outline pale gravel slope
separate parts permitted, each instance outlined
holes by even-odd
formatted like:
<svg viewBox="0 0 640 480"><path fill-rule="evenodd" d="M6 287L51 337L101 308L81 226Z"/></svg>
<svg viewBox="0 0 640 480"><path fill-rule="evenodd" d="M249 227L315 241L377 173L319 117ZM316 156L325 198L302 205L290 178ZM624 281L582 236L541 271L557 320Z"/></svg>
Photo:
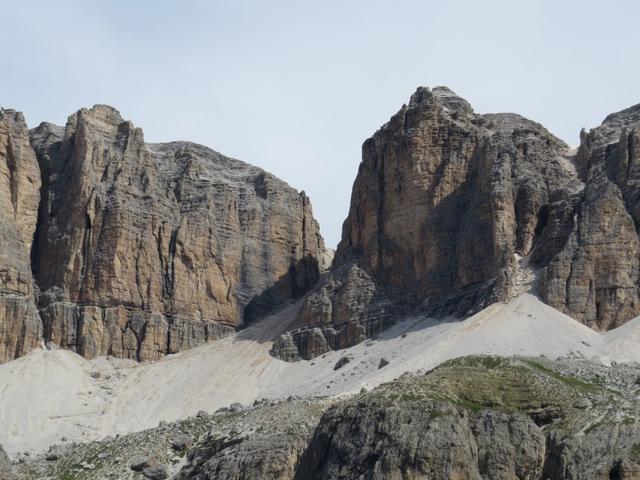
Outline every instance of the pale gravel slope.
<svg viewBox="0 0 640 480"><path fill-rule="evenodd" d="M288 363L269 357L270 338L288 327L299 305L294 305L237 335L148 364L105 358L89 361L71 352L38 350L17 360L0 366L0 442L10 454L26 450L42 450L65 437L69 440L86 440L152 427L162 420L170 421L192 415L201 410L211 411L234 402L249 404L259 398L279 398L291 395L344 395L391 380L405 372L430 369L447 359L470 354L525 355L545 355L549 357L579 355L607 363L611 361L640 361L640 317L605 335L594 331L539 301L535 296L525 293L507 304L496 304L463 321L443 321L414 318L401 322L375 339L343 351L331 352L316 360ZM335 372L332 367L344 354L352 357L350 363ZM385 368L377 369L382 357L391 362Z"/></svg>

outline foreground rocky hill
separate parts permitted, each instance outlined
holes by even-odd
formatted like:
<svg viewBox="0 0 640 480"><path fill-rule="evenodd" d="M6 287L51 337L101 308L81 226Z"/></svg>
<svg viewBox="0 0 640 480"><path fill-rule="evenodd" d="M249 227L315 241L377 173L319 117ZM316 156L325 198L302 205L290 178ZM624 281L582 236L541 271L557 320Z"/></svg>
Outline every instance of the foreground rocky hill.
<svg viewBox="0 0 640 480"><path fill-rule="evenodd" d="M142 432L85 444L61 444L36 457L20 455L10 468L16 479L54 478L65 479L143 478L210 479L327 479L350 478L389 479L413 478L448 479L629 479L640 478L640 404L638 400L640 369L637 365L602 366L582 359L548 360L539 356L506 358L481 356L452 360L423 375L407 374L394 381L344 400L290 398L284 401L258 401L249 409L236 404L213 413L201 412L195 417Z"/></svg>
<svg viewBox="0 0 640 480"><path fill-rule="evenodd" d="M331 349L342 348L359 342L390 326L398 316L416 310L439 317L465 317L497 301L505 301L520 293L524 277L540 277L532 286L546 303L599 331L617 327L640 313L640 242L638 234L640 186L640 105L609 116L601 126L581 135L581 144L576 153L540 125L516 114L476 114L468 102L444 87L420 88L390 121L363 144L361 164L353 188L351 205L331 273L307 296L295 331L281 337L273 353L284 360L314 357Z"/></svg>
<svg viewBox="0 0 640 480"><path fill-rule="evenodd" d="M287 301L302 296L315 282L327 263L326 252L308 198L263 170L223 156L207 148L187 142L145 144L142 131L110 107L98 105L71 115L65 128L45 123L29 132L21 114L3 109L0 114L0 241L5 245L0 254L0 362L14 359L41 343L50 341L90 358L106 354L139 360L153 360L221 337Z"/></svg>

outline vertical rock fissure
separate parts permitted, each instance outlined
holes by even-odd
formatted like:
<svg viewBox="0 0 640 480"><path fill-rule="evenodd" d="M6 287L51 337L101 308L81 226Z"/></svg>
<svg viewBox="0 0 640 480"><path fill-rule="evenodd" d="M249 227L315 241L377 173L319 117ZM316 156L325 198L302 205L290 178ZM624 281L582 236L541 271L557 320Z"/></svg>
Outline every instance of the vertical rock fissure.
<svg viewBox="0 0 640 480"><path fill-rule="evenodd" d="M175 322L175 316L173 315L168 315L166 319L167 319L167 331L165 349L165 354L170 354L171 352L171 336L173 328L173 326Z"/></svg>
<svg viewBox="0 0 640 480"><path fill-rule="evenodd" d="M386 186L385 177L385 161L383 156L380 160L378 175L378 188L380 197L378 206L377 215L376 237L378 252L378 261L377 268L378 280L382 280L382 287L384 288L385 284L384 275L384 255L383 251L384 245L385 204L385 190Z"/></svg>
<svg viewBox="0 0 640 480"><path fill-rule="evenodd" d="M77 309L74 313L75 337L75 352L81 355L84 353L82 347L82 340L84 324L84 317Z"/></svg>
<svg viewBox="0 0 640 480"><path fill-rule="evenodd" d="M147 321L144 321L141 326L140 330L136 336L137 343L136 350L136 359L138 362L142 361L141 353L142 351L142 346L144 342L146 335L146 331L148 323Z"/></svg>
<svg viewBox="0 0 640 480"><path fill-rule="evenodd" d="M135 261L135 281L137 292L140 298L140 307L144 312L145 308L145 296L142 288L142 284L140 262L140 257L142 253L142 241L141 237L138 241L138 250L136 254Z"/></svg>
<svg viewBox="0 0 640 480"><path fill-rule="evenodd" d="M29 251L31 269L33 281L36 287L36 292L40 293L40 282L38 269L40 252L40 245L43 240L42 233L44 228L45 220L48 216L47 210L48 206L48 202L47 193L50 187L48 179L49 175L43 161L41 160L40 155L35 155L38 163L41 182L39 192L39 197L36 221L30 252ZM38 308L40 307L38 297L35 301Z"/></svg>
<svg viewBox="0 0 640 480"><path fill-rule="evenodd" d="M170 299L174 296L175 280L175 264L174 266L177 244L176 246L177 241L178 229L174 229L171 234L168 249L167 270L165 275L165 279L166 287L165 289L167 298Z"/></svg>
<svg viewBox="0 0 640 480"><path fill-rule="evenodd" d="M14 358L18 358L20 355L23 346L25 342L26 334L26 324L23 322L21 326L20 325L20 330L18 338L16 342L14 353Z"/></svg>
<svg viewBox="0 0 640 480"><path fill-rule="evenodd" d="M18 188L16 174L17 176L17 159L14 150L13 141L10 137L7 146L6 159L9 172L9 180L10 194L14 217L16 220L18 213Z"/></svg>
<svg viewBox="0 0 640 480"><path fill-rule="evenodd" d="M89 279L88 277L91 261L92 224L91 218L89 214L89 205L87 205L84 217L84 225L82 245L81 249L82 259L82 264L79 293L79 297L76 298L76 302L82 302L85 296L85 292L87 291Z"/></svg>
<svg viewBox="0 0 640 480"><path fill-rule="evenodd" d="M301 227L302 235L302 255L304 259L307 253L307 214L306 216L308 205L308 199L303 191L301 195L302 205L302 229Z"/></svg>

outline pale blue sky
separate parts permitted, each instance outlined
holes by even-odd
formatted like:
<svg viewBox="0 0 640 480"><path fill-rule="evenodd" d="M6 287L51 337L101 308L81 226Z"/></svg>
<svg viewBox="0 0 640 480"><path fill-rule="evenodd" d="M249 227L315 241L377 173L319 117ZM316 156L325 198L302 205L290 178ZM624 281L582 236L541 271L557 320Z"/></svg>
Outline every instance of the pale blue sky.
<svg viewBox="0 0 640 480"><path fill-rule="evenodd" d="M193 140L272 172L310 195L328 245L335 246L348 208L351 186L359 164L361 143L405 103L418 85L446 85L471 102L477 112L515 111L540 122L569 143L576 145L580 128L597 126L607 114L640 102L638 55L640 48L640 3L633 1L375 1L176 1L141 0L13 1L2 1L0 105L24 111L31 127L45 120L61 124L78 108L99 103L111 104L144 130L147 141Z"/></svg>

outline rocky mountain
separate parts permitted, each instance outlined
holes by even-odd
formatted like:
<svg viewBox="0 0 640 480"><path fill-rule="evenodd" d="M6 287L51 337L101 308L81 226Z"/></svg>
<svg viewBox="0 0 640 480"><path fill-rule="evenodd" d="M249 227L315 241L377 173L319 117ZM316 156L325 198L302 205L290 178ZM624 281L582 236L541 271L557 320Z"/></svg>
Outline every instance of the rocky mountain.
<svg viewBox="0 0 640 480"><path fill-rule="evenodd" d="M272 353L286 360L315 357L331 349L342 348L359 342L389 326L399 315L417 311L439 317L465 317L497 301L506 301L520 292L525 277L539 278L534 287L546 303L597 330L613 329L640 313L639 284L640 241L638 236L640 155L640 105L607 117L601 126L581 135L581 144L576 153L540 125L516 114L476 114L467 102L445 87L420 88L392 119L362 145L362 159L353 188L351 204L331 272L306 298L295 330L281 336Z"/></svg>
<svg viewBox="0 0 640 480"><path fill-rule="evenodd" d="M640 371L637 346L640 317L639 285L640 105L609 116L598 128L582 133L580 148L573 150L538 124L514 114L478 114L449 88L421 89L366 143L341 241L331 266L307 197L266 172L192 143L146 144L141 131L106 105L78 111L63 128L45 123L29 132L21 113L0 110L0 279L0 360L12 360L45 341L52 345L0 368L4 383L0 438L11 459L0 450L0 478L35 479L346 479L640 479ZM164 359L159 358L210 341L207 346ZM124 359L160 361L143 365Z"/></svg>
<svg viewBox="0 0 640 480"><path fill-rule="evenodd" d="M74 113L64 128L45 123L28 133L20 113L2 111L3 212L0 232L7 243L0 266L4 270L0 312L3 361L13 358L47 340L90 357L108 355L151 361L223 336L293 299L304 297L294 323L276 342L271 353L284 360L311 359L329 350L349 347L379 333L409 313L461 318L532 288L546 303L597 330L609 330L640 314L639 160L640 156L640 105L608 116L600 127L582 133L580 147L574 151L540 125L515 114L477 114L467 102L445 87L419 88L391 120L365 142L342 238L329 274L319 277L329 261L307 197L265 172L192 143L145 144L142 131L120 117L116 110L100 105Z"/></svg>
<svg viewBox="0 0 640 480"><path fill-rule="evenodd" d="M279 401L257 401L251 408L236 404L174 423L163 423L153 429L94 442L61 444L38 456L20 455L10 467L17 480L42 478L89 479L163 478L190 479L352 479L484 479L579 480L636 479L640 477L640 408L637 395L640 370L636 364L606 367L583 359L569 358L552 361L543 358L474 356L452 360L423 375L407 374L394 381L345 399L295 398Z"/></svg>
<svg viewBox="0 0 640 480"><path fill-rule="evenodd" d="M1 291L0 330L0 362L15 358L42 341L55 343L89 358L105 355L151 361L225 335L291 299L299 298L316 282L327 261L326 250L307 197L261 169L226 157L205 147L187 142L145 144L142 131L109 106L98 105L72 114L64 128L45 123L29 132L21 114L4 109L0 115L0 196L0 235L9 248L0 251Z"/></svg>

